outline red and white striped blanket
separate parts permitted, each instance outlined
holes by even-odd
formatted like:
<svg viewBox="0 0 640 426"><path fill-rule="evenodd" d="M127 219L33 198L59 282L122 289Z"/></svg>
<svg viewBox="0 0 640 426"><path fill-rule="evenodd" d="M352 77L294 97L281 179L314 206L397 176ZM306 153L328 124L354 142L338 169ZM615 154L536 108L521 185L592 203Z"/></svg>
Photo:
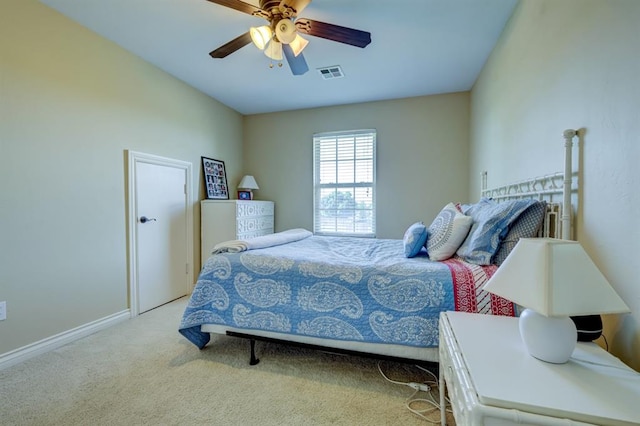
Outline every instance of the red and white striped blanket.
<svg viewBox="0 0 640 426"><path fill-rule="evenodd" d="M487 314L510 316L515 316L515 309L513 303L505 299L482 290L483 286L491 277L497 269L497 265L482 266L472 264L453 258L443 261L449 268L452 275L454 290L455 310L458 311Z"/></svg>

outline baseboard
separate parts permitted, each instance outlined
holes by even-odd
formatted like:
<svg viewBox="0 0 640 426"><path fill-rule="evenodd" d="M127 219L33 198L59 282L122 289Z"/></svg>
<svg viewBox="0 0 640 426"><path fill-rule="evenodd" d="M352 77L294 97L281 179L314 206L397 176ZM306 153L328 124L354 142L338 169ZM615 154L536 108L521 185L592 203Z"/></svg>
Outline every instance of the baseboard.
<svg viewBox="0 0 640 426"><path fill-rule="evenodd" d="M0 370L7 368L25 361L36 356L40 355L104 329L130 318L130 309L122 311L58 334L41 340L6 353L0 355Z"/></svg>

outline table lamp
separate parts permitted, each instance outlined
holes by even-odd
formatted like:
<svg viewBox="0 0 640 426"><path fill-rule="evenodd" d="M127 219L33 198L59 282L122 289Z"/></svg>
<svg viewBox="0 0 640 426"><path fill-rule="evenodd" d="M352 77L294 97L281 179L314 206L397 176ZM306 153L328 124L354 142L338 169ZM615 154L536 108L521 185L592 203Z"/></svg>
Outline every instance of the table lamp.
<svg viewBox="0 0 640 426"><path fill-rule="evenodd" d="M250 194L250 199L253 200L253 194L252 190L256 189L260 189L255 179L252 175L245 175L241 180L238 186L238 189L243 190L247 190Z"/></svg>
<svg viewBox="0 0 640 426"><path fill-rule="evenodd" d="M560 364L567 362L576 346L577 338L576 326L569 316L619 313L630 312L628 307L611 286L581 246L577 241L546 238L522 238L488 282L483 286L484 290L502 297L526 308L521 314L519 320L520 335L529 354L543 361Z"/></svg>

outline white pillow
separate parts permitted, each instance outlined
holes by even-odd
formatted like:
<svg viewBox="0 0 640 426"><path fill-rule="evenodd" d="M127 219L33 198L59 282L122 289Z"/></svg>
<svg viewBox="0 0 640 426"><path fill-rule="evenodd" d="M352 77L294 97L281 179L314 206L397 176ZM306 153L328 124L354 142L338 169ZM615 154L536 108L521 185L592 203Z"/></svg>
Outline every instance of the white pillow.
<svg viewBox="0 0 640 426"><path fill-rule="evenodd" d="M428 229L428 237L425 245L430 259L436 261L445 260L453 256L465 239L473 223L473 218L460 213L453 203L449 203L444 207L431 224Z"/></svg>

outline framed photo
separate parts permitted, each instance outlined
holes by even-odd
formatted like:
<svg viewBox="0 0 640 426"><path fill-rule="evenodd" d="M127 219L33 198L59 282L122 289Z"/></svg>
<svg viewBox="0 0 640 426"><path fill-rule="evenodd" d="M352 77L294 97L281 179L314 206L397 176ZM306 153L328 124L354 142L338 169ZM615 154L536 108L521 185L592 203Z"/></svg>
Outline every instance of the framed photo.
<svg viewBox="0 0 640 426"><path fill-rule="evenodd" d="M237 193L238 199L241 200L251 200L251 191L249 191L239 190Z"/></svg>
<svg viewBox="0 0 640 426"><path fill-rule="evenodd" d="M204 157L202 157L202 161L204 177L206 196L207 199L229 199L229 195L226 174L225 165L223 161Z"/></svg>

